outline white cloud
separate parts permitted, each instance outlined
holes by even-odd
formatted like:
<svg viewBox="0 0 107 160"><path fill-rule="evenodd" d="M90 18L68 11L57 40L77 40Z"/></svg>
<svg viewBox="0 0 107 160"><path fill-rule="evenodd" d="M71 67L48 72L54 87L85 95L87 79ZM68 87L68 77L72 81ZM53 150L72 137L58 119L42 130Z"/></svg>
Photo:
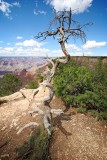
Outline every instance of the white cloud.
<svg viewBox="0 0 107 160"><path fill-rule="evenodd" d="M47 48L42 48L41 46L45 43L41 43L40 41L40 43L35 41L33 39L27 40L26 40L20 43L16 43L16 45L12 47L0 47L0 56L14 56L12 55L17 56L42 56L46 57L47 54L50 57L55 57L59 56L57 57L63 56L63 52L60 50L51 50Z"/></svg>
<svg viewBox="0 0 107 160"><path fill-rule="evenodd" d="M46 15L47 12L46 12L42 10L37 11L41 14Z"/></svg>
<svg viewBox="0 0 107 160"><path fill-rule="evenodd" d="M12 52L14 49L11 47L7 47L3 49L8 52Z"/></svg>
<svg viewBox="0 0 107 160"><path fill-rule="evenodd" d="M38 13L34 8L33 14L34 12L34 15L38 15Z"/></svg>
<svg viewBox="0 0 107 160"><path fill-rule="evenodd" d="M45 15L48 13L43 10L38 10L34 9L33 13L36 15L40 14Z"/></svg>
<svg viewBox="0 0 107 160"><path fill-rule="evenodd" d="M38 48L42 45L44 44L42 43L40 43L32 39L28 40L26 40L22 42L16 43L16 46L20 46L29 47L37 47Z"/></svg>
<svg viewBox="0 0 107 160"><path fill-rule="evenodd" d="M61 49L56 50L52 50L45 48L38 47L40 48L36 47L38 46L32 47L25 47L21 46L23 47L17 46L13 46L15 47L4 47L6 48L0 47L0 56L14 56L12 55L17 56L42 56L46 57L48 55L50 57L59 57L64 56L64 55ZM71 56L83 56L83 55L87 56L91 56L94 55L90 52L86 52L86 50L84 53L80 51L72 52L73 51L69 52Z"/></svg>
<svg viewBox="0 0 107 160"><path fill-rule="evenodd" d="M33 10L34 15L40 15L38 14L45 15L48 13L46 11L38 9L39 8L38 5L38 1L36 0L35 3L36 8L35 6L36 9Z"/></svg>
<svg viewBox="0 0 107 160"><path fill-rule="evenodd" d="M107 42L97 42L94 40L90 40L86 42L82 47L83 49L87 49L98 48L102 47L106 45L107 45Z"/></svg>
<svg viewBox="0 0 107 160"><path fill-rule="evenodd" d="M78 48L75 44L67 44L65 45L67 49L73 50L76 51L80 51L82 49Z"/></svg>
<svg viewBox="0 0 107 160"><path fill-rule="evenodd" d="M12 5L17 7L21 7L20 3L18 2L13 2Z"/></svg>
<svg viewBox="0 0 107 160"><path fill-rule="evenodd" d="M38 42L32 39L28 40L26 40L19 43L17 43L11 47L0 47L0 56L14 56L12 55L17 56L42 56L46 57L47 54L50 57L59 57L64 56L64 55L61 49L53 50L46 48L43 47L44 43L42 42ZM74 44L66 44L66 47L71 56L81 56L85 55L85 56L89 55L87 56L93 55L92 53L88 51L83 53L83 51Z"/></svg>
<svg viewBox="0 0 107 160"><path fill-rule="evenodd" d="M7 45L10 45L12 43L7 43Z"/></svg>
<svg viewBox="0 0 107 160"><path fill-rule="evenodd" d="M23 37L19 36L17 36L16 39L23 39Z"/></svg>
<svg viewBox="0 0 107 160"><path fill-rule="evenodd" d="M19 2L9 3L2 0L0 0L0 11L4 13L3 14L9 18L10 18L11 8L15 6L17 7L21 7L20 6Z"/></svg>
<svg viewBox="0 0 107 160"><path fill-rule="evenodd" d="M92 5L92 1L94 0L45 0L47 5L48 4L52 5L56 11L62 11L64 9L69 10L71 7L71 10L74 10L73 13L82 13L83 12Z"/></svg>
<svg viewBox="0 0 107 160"><path fill-rule="evenodd" d="M6 48L0 47L0 56L8 56L12 54L13 56L14 54L13 55L14 52L14 48L10 47L4 47Z"/></svg>
<svg viewBox="0 0 107 160"><path fill-rule="evenodd" d="M91 52L76 52L71 54L73 56L92 56L94 54Z"/></svg>
<svg viewBox="0 0 107 160"><path fill-rule="evenodd" d="M1 11L6 15L4 16L9 16L10 12L11 12L10 7L12 7L12 5L6 2L0 0L0 11Z"/></svg>

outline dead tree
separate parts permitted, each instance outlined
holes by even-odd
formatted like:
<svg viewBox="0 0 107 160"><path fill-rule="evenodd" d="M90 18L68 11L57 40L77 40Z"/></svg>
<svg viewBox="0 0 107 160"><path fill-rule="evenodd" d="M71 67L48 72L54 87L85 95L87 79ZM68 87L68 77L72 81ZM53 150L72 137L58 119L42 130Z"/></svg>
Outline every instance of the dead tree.
<svg viewBox="0 0 107 160"><path fill-rule="evenodd" d="M57 58L55 64L51 59L47 59L52 65L53 66L52 69L46 71L45 73L45 77L43 81L34 93L33 92L32 99L34 103L34 98L35 96L41 89L45 91L45 89L48 89L49 93L50 94L39 102L40 105L38 107L38 102L35 102L35 110L29 112L30 114L37 113L42 117L44 126L48 133L48 135L51 135L50 127L52 126L52 114L54 113L59 115L64 113L63 112L61 109L54 110L56 109L51 109L50 105L49 105L53 97L54 93L53 88L51 84L51 81L60 63L65 64L70 60L70 55L66 49L65 44L66 43L67 43L70 37L77 38L81 38L84 42L86 37L84 30L83 32L83 28L88 25L90 25L90 23L84 24L85 25L80 25L79 23L72 19L72 13L71 8L69 11L63 10L65 11L55 12L55 17L51 22L48 30L44 32L39 32L37 36L35 36L36 39L40 38L43 40L44 40L48 37L53 36L51 37L56 38L57 35L58 37L58 41L65 56L65 59L61 58ZM57 26L55 31L54 31L50 28L56 23ZM24 129L26 127L25 125ZM23 130L23 129L24 128L20 129ZM28 124L27 126L29 126Z"/></svg>
<svg viewBox="0 0 107 160"><path fill-rule="evenodd" d="M50 103L52 99L54 94L52 84L51 86L51 81L56 71L56 70L60 63L64 64L68 62L70 59L70 55L67 50L65 46L65 43L67 43L69 39L69 38L73 37L74 39L77 38L81 38L83 42L84 41L86 40L86 36L84 31L83 30L84 27L91 24L92 23L87 23L83 25L81 25L76 21L72 19L72 13L73 13L71 9L68 11L65 10L57 12L55 10L55 15L54 19L50 22L49 28L47 31L43 32L39 32L37 36L34 37L37 39L39 39L39 37L42 41L51 36L55 39L57 37L59 38L57 39L65 56L65 59L61 58L57 58L55 63L51 60L48 59L48 61L50 61L53 66L53 67L49 72L49 69L46 73L44 81L41 84L49 89L50 93L50 95L47 100L42 101L44 102L44 104L45 112L43 113L42 114L44 121L44 125L50 135L49 127L51 126L51 117L52 111L49 107L49 103ZM53 32L52 28L54 24L55 25L55 23L57 27L56 28ZM59 114L64 112L60 110ZM38 110L39 109L36 109L39 114L40 114Z"/></svg>
<svg viewBox="0 0 107 160"><path fill-rule="evenodd" d="M34 37L37 39L45 40L47 37L51 37L51 36L55 39L57 37L58 37L58 41L65 56L65 59L59 58L57 58L55 63L51 60L49 60L53 66L53 68L49 71L47 72L46 77L42 83L46 87L50 90L50 95L48 99L49 100L44 101L45 106L47 111L48 111L47 117L45 120L44 125L45 126L51 126L51 120L50 118L51 110L49 110L49 104L51 101L53 97L53 88L51 84L51 81L56 71L56 70L60 63L64 64L68 62L70 59L70 55L67 50L65 46L65 43L67 43L69 39L69 38L73 37L74 39L77 38L81 38L83 42L84 41L86 40L86 35L84 31L83 30L84 27L91 24L92 23L87 23L83 25L81 25L76 21L72 19L72 15L73 11L71 9L68 11L65 10L57 12L55 10L55 15L54 19L50 22L49 29L47 31L43 32L39 32L37 36ZM57 25L56 29L54 31L51 29L55 24ZM45 123L48 122L48 125L46 124ZM62 111L59 112L62 113ZM48 132L49 134L49 129ZM48 127L44 127L46 128Z"/></svg>

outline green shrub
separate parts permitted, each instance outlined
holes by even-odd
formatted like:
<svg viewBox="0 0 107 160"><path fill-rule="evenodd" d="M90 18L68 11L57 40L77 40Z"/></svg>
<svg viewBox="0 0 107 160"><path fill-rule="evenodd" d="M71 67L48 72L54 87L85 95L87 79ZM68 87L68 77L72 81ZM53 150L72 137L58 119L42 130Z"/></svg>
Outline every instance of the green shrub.
<svg viewBox="0 0 107 160"><path fill-rule="evenodd" d="M20 89L20 88L22 84L20 80L14 75L12 74L5 74L0 82L0 96L4 96L9 95L15 92Z"/></svg>
<svg viewBox="0 0 107 160"><path fill-rule="evenodd" d="M44 75L38 74L34 75L36 76L35 80L38 81L42 82L44 77L42 76Z"/></svg>
<svg viewBox="0 0 107 160"><path fill-rule="evenodd" d="M98 119L96 120L103 120L107 122L107 111L101 112L96 111L98 110L89 110L88 112L90 113L88 114L94 117Z"/></svg>
<svg viewBox="0 0 107 160"><path fill-rule="evenodd" d="M94 118L98 117L98 113L99 115L98 111L97 111L93 109L88 111L89 115L93 116Z"/></svg>
<svg viewBox="0 0 107 160"><path fill-rule="evenodd" d="M31 89L35 89L38 88L38 85L36 81L34 80L30 80L32 81L29 81L27 88Z"/></svg>
<svg viewBox="0 0 107 160"><path fill-rule="evenodd" d="M97 118L99 119L97 120L105 120L107 123L107 111L103 111L105 112L100 112Z"/></svg>
<svg viewBox="0 0 107 160"><path fill-rule="evenodd" d="M84 107L88 110L95 110L96 112L94 116L100 116L100 119L106 119L107 103L107 64L104 64L102 60L103 59L98 59L96 64L94 68L90 68L82 65L78 65L73 62L72 61L65 65L60 65L59 69L58 69L56 74L54 78L54 87L56 95L62 98L62 99L65 103L67 106L80 107L84 108Z"/></svg>
<svg viewBox="0 0 107 160"><path fill-rule="evenodd" d="M94 77L93 90L94 94L95 92L96 97L94 99L95 107L99 112L102 111L100 112L107 110L107 65L105 64L103 64L103 62L101 58L98 58L98 60L95 67L94 73Z"/></svg>
<svg viewBox="0 0 107 160"><path fill-rule="evenodd" d="M85 113L86 112L86 108L80 107L78 109L77 107L77 112L80 113Z"/></svg>
<svg viewBox="0 0 107 160"><path fill-rule="evenodd" d="M61 97L65 103L66 104L70 106L75 106L84 105L84 104L88 98L92 93L92 83L93 76L92 71L88 68L84 66L75 65L75 64L71 62L71 63L66 64L65 66L61 65L56 74L54 80L54 86L56 95ZM87 103L89 103L88 101Z"/></svg>
<svg viewBox="0 0 107 160"><path fill-rule="evenodd" d="M21 160L22 158L26 160L50 160L49 153L49 145L50 141L48 137L47 131L42 127L37 127L30 138L28 142L24 143L24 145L16 149L17 153L18 153L18 157L17 160Z"/></svg>

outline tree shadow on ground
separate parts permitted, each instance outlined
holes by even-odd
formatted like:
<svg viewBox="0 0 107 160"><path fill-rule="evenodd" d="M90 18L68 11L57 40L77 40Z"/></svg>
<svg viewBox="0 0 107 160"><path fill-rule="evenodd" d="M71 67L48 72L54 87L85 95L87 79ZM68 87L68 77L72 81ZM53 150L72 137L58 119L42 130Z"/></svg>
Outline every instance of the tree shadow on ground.
<svg viewBox="0 0 107 160"><path fill-rule="evenodd" d="M71 113L67 113L69 114L65 113L60 115L59 115L55 117L54 116L52 120L53 122L53 126L59 128L62 133L66 136L67 139L69 135L70 136L73 134L69 132L62 126L62 121L65 120L63 121L67 121L71 120Z"/></svg>

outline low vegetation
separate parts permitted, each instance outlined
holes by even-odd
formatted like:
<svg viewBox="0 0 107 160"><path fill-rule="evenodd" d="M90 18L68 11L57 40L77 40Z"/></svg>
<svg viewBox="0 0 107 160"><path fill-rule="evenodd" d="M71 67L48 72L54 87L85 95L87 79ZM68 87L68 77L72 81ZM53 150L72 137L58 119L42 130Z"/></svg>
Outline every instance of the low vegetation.
<svg viewBox="0 0 107 160"><path fill-rule="evenodd" d="M23 160L21 159L26 160L50 160L49 153L49 145L50 141L49 139L46 131L43 127L42 125L41 127L37 127L30 138L28 142L27 142L22 146L16 149L16 150L18 154L17 160Z"/></svg>
<svg viewBox="0 0 107 160"><path fill-rule="evenodd" d="M30 89L36 89L38 86L37 82L34 80L32 80L28 82L27 88Z"/></svg>
<svg viewBox="0 0 107 160"><path fill-rule="evenodd" d="M40 84L43 80L43 76L40 74L36 74L34 79L29 81L27 85L26 84L26 88L30 89L34 89L38 88L39 82Z"/></svg>
<svg viewBox="0 0 107 160"><path fill-rule="evenodd" d="M62 98L62 99L65 103L67 106L76 107L78 108L78 112L85 112L91 110L95 113L94 116L97 116L98 119L102 119L107 120L107 64L104 64L102 59L100 58L98 58L97 63L96 61L95 67L91 68L81 64L80 65L75 63L75 61L71 61L67 64L63 66L63 65L60 66L55 76L54 81L54 86L56 95Z"/></svg>
<svg viewBox="0 0 107 160"><path fill-rule="evenodd" d="M35 80L39 82L42 82L44 77L42 77L44 76L40 74L36 74L35 77L36 77Z"/></svg>
<svg viewBox="0 0 107 160"><path fill-rule="evenodd" d="M11 74L5 74L1 80L0 81L0 96L6 96L11 94L15 92L20 89L20 88L22 84L21 82L15 75Z"/></svg>

